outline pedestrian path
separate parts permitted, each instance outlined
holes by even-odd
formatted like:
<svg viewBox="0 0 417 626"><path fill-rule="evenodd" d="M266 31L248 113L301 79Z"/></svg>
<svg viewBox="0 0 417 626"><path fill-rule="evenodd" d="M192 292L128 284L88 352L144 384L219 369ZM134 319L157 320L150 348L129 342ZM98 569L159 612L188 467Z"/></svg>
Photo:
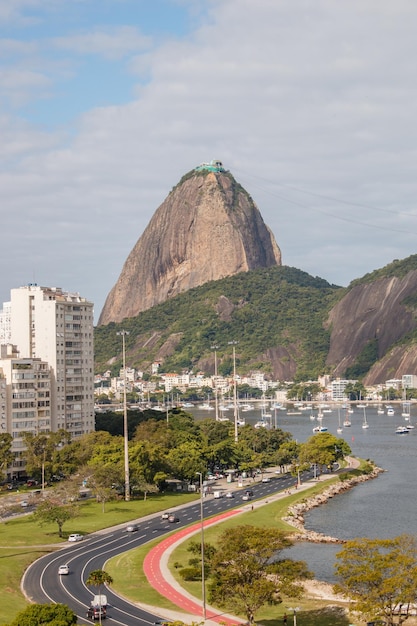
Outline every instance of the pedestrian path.
<svg viewBox="0 0 417 626"><path fill-rule="evenodd" d="M181 587L173 577L168 568L168 559L173 549L180 543L193 534L201 531L201 523L197 523L183 529L163 540L146 555L143 566L145 575L152 587L171 602L190 614L204 619L204 605ZM239 619L221 612L206 605L205 618L206 623L226 624L230 626L235 626L242 623ZM241 513L240 508L223 513L204 521L203 529Z"/></svg>

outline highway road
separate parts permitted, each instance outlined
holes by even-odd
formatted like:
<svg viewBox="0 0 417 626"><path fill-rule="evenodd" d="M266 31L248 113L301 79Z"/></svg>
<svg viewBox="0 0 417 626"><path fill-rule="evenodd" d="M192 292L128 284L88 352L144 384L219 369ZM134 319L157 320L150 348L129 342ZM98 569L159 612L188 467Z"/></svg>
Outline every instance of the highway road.
<svg viewBox="0 0 417 626"><path fill-rule="evenodd" d="M47 555L33 563L26 572L22 584L25 594L32 602L47 603L53 602L66 604L77 614L79 624L89 624L93 622L86 617L87 609L96 591L86 587L85 582L92 570L104 569L107 561L117 555L147 543L174 530L188 525L201 519L200 499L193 503L173 509L180 521L174 524L162 519L160 514L137 520L138 531L131 533L126 531L126 526L106 530L89 536L77 543L70 543L62 549ZM234 492L234 498L223 498L216 499L211 496L204 499L204 517L211 517L226 510L249 504L242 499L246 488L253 491L252 501L265 498L279 491L287 489L296 484L296 479L288 474L272 477L269 483L256 482ZM105 622L107 626L146 626L163 621L163 617L148 612L132 604L115 594L109 587L101 591L107 594L109 605ZM58 576L58 566L66 562L70 568L70 575ZM303 481L314 477L306 472L303 476Z"/></svg>

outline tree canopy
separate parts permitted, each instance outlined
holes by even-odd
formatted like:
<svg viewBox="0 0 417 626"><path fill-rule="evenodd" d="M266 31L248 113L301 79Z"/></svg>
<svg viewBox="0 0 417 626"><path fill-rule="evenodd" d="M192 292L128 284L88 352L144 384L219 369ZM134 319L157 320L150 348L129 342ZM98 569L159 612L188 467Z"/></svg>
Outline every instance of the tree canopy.
<svg viewBox="0 0 417 626"><path fill-rule="evenodd" d="M415 538L409 535L402 535L392 539L368 539L364 538L348 541L337 555L336 574L339 582L335 587L336 591L352 598L355 610L367 618L374 619L382 619L387 626L400 625L408 619L411 606L417 602L417 542Z"/></svg>
<svg viewBox="0 0 417 626"><path fill-rule="evenodd" d="M32 604L18 614L10 626L32 626L36 625L49 626L71 626L77 623L77 616L68 606L61 604Z"/></svg>
<svg viewBox="0 0 417 626"><path fill-rule="evenodd" d="M214 555L210 561L209 600L227 609L244 613L249 623L253 623L256 611L265 604L277 604L281 602L281 593L294 597L299 597L301 587L296 583L301 579L311 576L304 563L278 559L278 555L283 549L293 544L281 530L254 527L246 525L224 531L220 537Z"/></svg>

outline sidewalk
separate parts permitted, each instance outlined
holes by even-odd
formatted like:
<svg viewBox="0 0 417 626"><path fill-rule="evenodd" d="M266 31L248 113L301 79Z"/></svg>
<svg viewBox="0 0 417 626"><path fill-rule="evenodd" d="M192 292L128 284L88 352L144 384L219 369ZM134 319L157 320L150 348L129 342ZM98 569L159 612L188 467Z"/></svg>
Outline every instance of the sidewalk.
<svg viewBox="0 0 417 626"><path fill-rule="evenodd" d="M153 609L156 613L162 613L168 620L180 620L186 623L193 621L203 622L209 626L217 626L224 623L228 626L237 626L245 621L206 605L206 620L204 620L202 602L184 590L172 575L168 567L168 560L174 549L188 537L201 531L201 522L181 530L164 539L147 554L144 561L144 571L150 585L163 596L178 606L180 611ZM221 522L233 516L247 512L288 496L288 491L284 490L269 496L265 499L252 501L248 504L205 520L203 526L205 528ZM311 479L292 489L290 493L303 491L318 483L317 480ZM238 489L237 483L225 483L225 490ZM336 474L322 474L319 483L332 478ZM353 467L355 460L351 458L349 467ZM181 609L186 613L180 613Z"/></svg>

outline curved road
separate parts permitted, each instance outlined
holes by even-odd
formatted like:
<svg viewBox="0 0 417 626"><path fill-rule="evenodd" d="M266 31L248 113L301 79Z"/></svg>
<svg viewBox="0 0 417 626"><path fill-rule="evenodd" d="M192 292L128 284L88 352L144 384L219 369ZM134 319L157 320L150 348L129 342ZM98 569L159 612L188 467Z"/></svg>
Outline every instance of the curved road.
<svg viewBox="0 0 417 626"><path fill-rule="evenodd" d="M23 591L32 602L47 603L53 602L66 604L77 614L80 624L89 624L93 622L86 618L86 611L94 594L84 583L92 569L105 569L106 561L119 554L145 544L174 530L200 520L200 499L192 503L174 510L180 521L173 524L161 519L160 514L138 520L139 532L127 533L124 526L96 533L78 543L70 544L61 550L46 555L32 564L26 572L22 582ZM296 482L296 478L287 474L271 478L271 482L261 483L257 482L234 491L234 498L206 499L204 503L204 517L210 517L246 503L242 498L246 489L251 489L253 493L253 500L261 499L293 486ZM161 622L161 616L150 613L130 603L112 592L111 588L105 589L109 604L106 622L107 626L146 626ZM58 565L66 563L70 566L70 574L66 576L57 576ZM303 480L313 479L312 474L304 473Z"/></svg>

